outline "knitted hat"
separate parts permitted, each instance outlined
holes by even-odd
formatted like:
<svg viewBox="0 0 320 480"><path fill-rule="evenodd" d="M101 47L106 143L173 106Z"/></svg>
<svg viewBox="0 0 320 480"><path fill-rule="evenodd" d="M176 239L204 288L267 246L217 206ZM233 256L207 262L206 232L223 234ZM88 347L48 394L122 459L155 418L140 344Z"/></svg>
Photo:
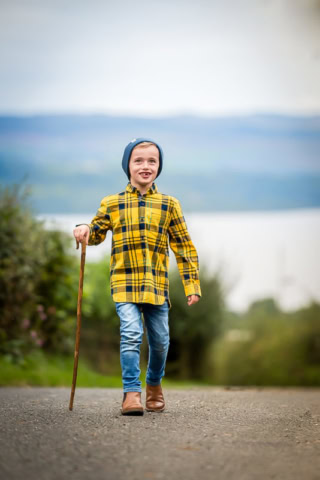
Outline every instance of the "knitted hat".
<svg viewBox="0 0 320 480"><path fill-rule="evenodd" d="M163 153L161 147L154 141L148 138L136 138L138 139L133 139L125 148L122 160L122 167L128 178L130 180L129 166L129 162L132 151L134 147L141 143L146 142L150 142L154 144L155 144L159 151L159 167L156 179L157 178L161 172L162 168L163 160Z"/></svg>

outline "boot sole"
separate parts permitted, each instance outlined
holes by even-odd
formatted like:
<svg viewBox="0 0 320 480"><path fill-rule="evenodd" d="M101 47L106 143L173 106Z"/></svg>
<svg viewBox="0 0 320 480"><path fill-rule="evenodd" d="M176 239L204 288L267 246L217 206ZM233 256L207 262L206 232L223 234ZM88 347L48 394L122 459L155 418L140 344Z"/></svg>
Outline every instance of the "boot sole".
<svg viewBox="0 0 320 480"><path fill-rule="evenodd" d="M146 408L146 411L149 412L162 412L166 409L165 408L164 406L162 409L152 409Z"/></svg>
<svg viewBox="0 0 320 480"><path fill-rule="evenodd" d="M121 414L123 415L138 416L142 416L144 413L144 411L138 410L130 410L128 411L122 411Z"/></svg>

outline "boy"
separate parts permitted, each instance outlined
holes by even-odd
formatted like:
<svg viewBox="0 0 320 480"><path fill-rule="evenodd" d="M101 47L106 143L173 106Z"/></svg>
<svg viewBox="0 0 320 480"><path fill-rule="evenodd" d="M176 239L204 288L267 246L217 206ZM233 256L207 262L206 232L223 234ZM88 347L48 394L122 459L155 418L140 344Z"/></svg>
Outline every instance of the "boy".
<svg viewBox="0 0 320 480"><path fill-rule="evenodd" d="M110 276L111 292L120 321L120 361L122 370L123 396L121 414L126 415L143 415L144 411L141 401L140 362L140 349L143 333L141 313L143 313L149 348L149 354L146 381L146 411L160 412L164 410L165 403L161 386L161 380L164 375L169 343L168 313L171 307L168 276L169 260L168 237L170 246L175 255L189 306L197 302L201 296L198 255L189 235L179 201L174 197L159 193L154 181L161 172L163 164L163 153L161 147L151 139L139 138L131 141L126 147L123 155L122 166L129 180L124 192L102 198L100 207L90 225L77 225L74 231L75 239L80 242L84 240L90 245L97 245L105 239L108 230L112 230L112 246L110 266Z"/></svg>

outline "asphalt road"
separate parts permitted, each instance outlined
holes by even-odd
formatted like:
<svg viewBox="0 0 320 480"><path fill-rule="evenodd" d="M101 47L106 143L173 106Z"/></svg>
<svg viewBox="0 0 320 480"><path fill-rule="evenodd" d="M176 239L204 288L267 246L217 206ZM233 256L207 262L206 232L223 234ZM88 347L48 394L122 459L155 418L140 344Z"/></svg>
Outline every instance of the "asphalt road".
<svg viewBox="0 0 320 480"><path fill-rule="evenodd" d="M167 407L164 413L146 413L140 417L120 416L121 389L76 389L73 412L68 411L70 389L60 388L0 388L0 480L21 479L78 479L116 479L141 480L145 479L240 480L245 479L320 480L320 389L229 389L228 388L164 389Z"/></svg>

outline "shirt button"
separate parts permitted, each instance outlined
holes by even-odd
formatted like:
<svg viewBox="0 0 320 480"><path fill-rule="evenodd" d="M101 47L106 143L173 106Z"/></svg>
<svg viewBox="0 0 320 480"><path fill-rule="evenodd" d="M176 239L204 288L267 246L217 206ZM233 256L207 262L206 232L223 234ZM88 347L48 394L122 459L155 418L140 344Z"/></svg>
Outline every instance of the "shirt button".
<svg viewBox="0 0 320 480"><path fill-rule="evenodd" d="M141 202L141 206L145 206L145 202Z"/></svg>

